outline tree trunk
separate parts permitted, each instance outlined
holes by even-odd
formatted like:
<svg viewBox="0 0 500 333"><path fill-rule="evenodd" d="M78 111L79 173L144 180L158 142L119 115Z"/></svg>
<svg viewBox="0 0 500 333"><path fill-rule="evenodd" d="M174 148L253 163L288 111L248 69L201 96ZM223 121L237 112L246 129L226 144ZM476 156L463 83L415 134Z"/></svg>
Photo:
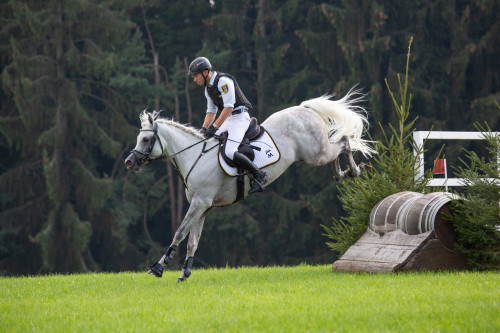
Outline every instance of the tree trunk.
<svg viewBox="0 0 500 333"><path fill-rule="evenodd" d="M256 23L255 33L257 42L255 50L256 54L257 78L257 116L260 120L265 117L264 106L265 108L264 97L264 93L265 89L264 84L265 73L266 55L266 46L265 23L265 0L259 0L258 5L258 11Z"/></svg>
<svg viewBox="0 0 500 333"><path fill-rule="evenodd" d="M158 52L153 52L154 78L155 86L159 86L161 82L159 68L159 56ZM158 111L160 110L160 99L158 93L155 97L155 110ZM152 50L154 50L154 46L152 46Z"/></svg>
<svg viewBox="0 0 500 333"><path fill-rule="evenodd" d="M190 97L189 88L190 77L186 75L185 84L185 91L187 107L188 117L188 124L192 125L192 106ZM186 74L188 71L188 61L186 57L184 57L184 62Z"/></svg>

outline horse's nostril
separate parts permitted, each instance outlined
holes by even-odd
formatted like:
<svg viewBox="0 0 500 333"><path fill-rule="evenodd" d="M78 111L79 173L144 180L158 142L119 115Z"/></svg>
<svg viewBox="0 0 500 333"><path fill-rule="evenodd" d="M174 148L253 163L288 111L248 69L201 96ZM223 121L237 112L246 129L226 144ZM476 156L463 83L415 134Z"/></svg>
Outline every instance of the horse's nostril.
<svg viewBox="0 0 500 333"><path fill-rule="evenodd" d="M132 161L130 160L126 160L125 163L127 166L131 166L132 165Z"/></svg>

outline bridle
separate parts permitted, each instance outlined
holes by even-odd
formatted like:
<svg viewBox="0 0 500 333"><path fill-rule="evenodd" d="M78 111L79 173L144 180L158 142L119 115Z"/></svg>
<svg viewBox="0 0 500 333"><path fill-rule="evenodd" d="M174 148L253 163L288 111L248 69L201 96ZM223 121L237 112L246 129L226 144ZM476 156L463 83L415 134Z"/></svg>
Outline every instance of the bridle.
<svg viewBox="0 0 500 333"><path fill-rule="evenodd" d="M157 122L154 122L153 129L140 129L141 132L145 132L149 131L154 133L146 152L142 152L138 150L134 149L130 152L133 154L140 166L150 163L152 161L159 160L163 159L167 157L172 159L172 158L181 153L199 144L208 140L208 138L203 139L171 155L164 154L164 148L161 142L161 140L158 134L158 126ZM160 145L161 153L159 156L154 158L150 158L149 156L153 149L157 140Z"/></svg>
<svg viewBox="0 0 500 333"><path fill-rule="evenodd" d="M162 146L161 140L158 135L158 125L155 121L152 129L140 129L141 132L145 132L149 131L154 133L153 137L151 138L150 143L145 153L135 149L134 148L131 152L134 156L139 164L141 166L155 160L159 160L165 158L163 144ZM157 140L160 145L161 151L162 152L159 156L154 158L150 158L150 155Z"/></svg>
<svg viewBox="0 0 500 333"><path fill-rule="evenodd" d="M131 152L140 166L150 163L151 161L163 159L167 157L171 160L177 172L185 187L187 188L187 181L191 173L198 162L204 154L216 147L220 146L220 141L216 144L210 148L206 148L208 138L203 139L173 154L169 155L164 154L164 148L161 142L161 140L158 134L158 126L157 122L154 122L153 129L142 129L139 131L143 132L148 131L153 132L153 136L147 149L145 153L135 149L134 148ZM174 157L179 154L201 143L204 143L202 150L200 154L191 167L186 177L183 176L178 167ZM158 157L152 158L149 156L153 149L157 140L159 142L162 153Z"/></svg>

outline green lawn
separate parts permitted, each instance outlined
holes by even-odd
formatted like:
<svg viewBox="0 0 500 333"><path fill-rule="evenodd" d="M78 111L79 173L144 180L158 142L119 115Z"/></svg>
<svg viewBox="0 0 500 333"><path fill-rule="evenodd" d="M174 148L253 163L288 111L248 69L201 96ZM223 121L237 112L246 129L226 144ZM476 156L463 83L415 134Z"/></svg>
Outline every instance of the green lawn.
<svg viewBox="0 0 500 333"><path fill-rule="evenodd" d="M302 265L294 267L202 269L194 270L191 278L183 283L176 283L179 271L167 271L161 280L143 273L60 275L38 277L0 278L0 332L148 332L248 332L304 332L350 332L354 331L387 332L500 332L500 274L494 272L381 274L377 275L336 273L331 271L331 266L312 266Z"/></svg>

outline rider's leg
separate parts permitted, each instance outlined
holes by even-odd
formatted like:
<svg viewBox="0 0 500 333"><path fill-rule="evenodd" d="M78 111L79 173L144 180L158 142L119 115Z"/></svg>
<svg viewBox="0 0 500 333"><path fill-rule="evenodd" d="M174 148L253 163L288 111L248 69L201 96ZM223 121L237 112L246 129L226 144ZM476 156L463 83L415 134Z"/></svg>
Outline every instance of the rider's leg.
<svg viewBox="0 0 500 333"><path fill-rule="evenodd" d="M234 115L230 115L222 125L219 131L228 131L228 139L225 145L225 151L226 155L229 159L233 160L233 154L237 151L240 144L243 139L246 132L249 126L250 122L250 118L248 112L244 112Z"/></svg>
<svg viewBox="0 0 500 333"><path fill-rule="evenodd" d="M234 152L233 157L233 161L239 166L248 171L250 171L253 175L253 183L252 187L249 192L250 195L255 192L259 192L264 190L264 185L268 182L267 174L259 169L248 157L239 152Z"/></svg>
<svg viewBox="0 0 500 333"><path fill-rule="evenodd" d="M237 151L241 141L243 140L245 133L249 126L250 120L248 113L244 112L236 115L233 115L225 121L229 121L228 126L228 138L225 150L226 156L229 158L239 166L253 174L254 183L248 194L250 194L259 191L263 191L265 183L267 183L267 177L266 173L260 170L252 161L242 154Z"/></svg>

